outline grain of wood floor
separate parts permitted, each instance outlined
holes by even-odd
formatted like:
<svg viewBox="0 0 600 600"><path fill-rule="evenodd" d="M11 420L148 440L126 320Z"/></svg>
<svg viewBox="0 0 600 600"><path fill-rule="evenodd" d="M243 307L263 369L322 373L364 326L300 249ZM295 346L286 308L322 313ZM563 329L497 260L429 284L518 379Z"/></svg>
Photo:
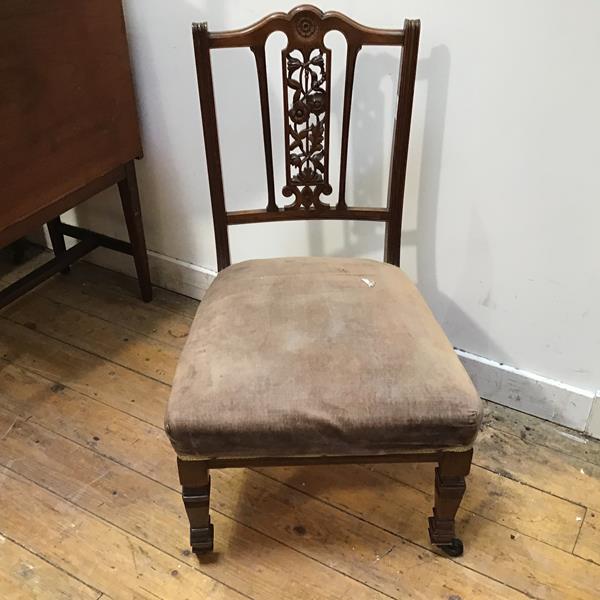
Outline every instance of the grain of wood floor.
<svg viewBox="0 0 600 600"><path fill-rule="evenodd" d="M473 598L600 598L600 443L583 440L573 432L489 403L457 526L467 549L462 558L451 559L434 552L427 541L426 520L432 507L432 466L426 464L222 470L213 473L212 514L215 527L215 555L198 561L187 549L187 524L180 499L173 453L162 430L163 414L174 369L197 305L195 301L158 289L153 304L139 302L135 280L81 262L68 276L58 276L0 313L0 598L181 599L189 598L318 599L407 598L462 600ZM3 285L16 277L20 270L10 272L5 260L0 269Z"/></svg>

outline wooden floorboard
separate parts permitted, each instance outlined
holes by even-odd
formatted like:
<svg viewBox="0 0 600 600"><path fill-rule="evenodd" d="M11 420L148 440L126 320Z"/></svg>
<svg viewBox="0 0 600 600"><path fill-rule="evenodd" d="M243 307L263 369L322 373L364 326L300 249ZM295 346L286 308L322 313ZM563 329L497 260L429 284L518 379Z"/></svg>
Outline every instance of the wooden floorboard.
<svg viewBox="0 0 600 600"><path fill-rule="evenodd" d="M600 565L600 514L594 510L588 509L577 541L574 550L574 554L583 558L594 562Z"/></svg>
<svg viewBox="0 0 600 600"><path fill-rule="evenodd" d="M485 424L493 428L519 437L528 443L547 447L565 454L570 455L578 459L588 461L600 467L600 443L589 438L579 432L555 424L494 403L488 403L488 409L486 415Z"/></svg>
<svg viewBox="0 0 600 600"><path fill-rule="evenodd" d="M0 597L4 599L24 599L29 598L42 600L46 598L57 598L63 600L97 600L101 597L101 593L76 579L3 535L0 535Z"/></svg>
<svg viewBox="0 0 600 600"><path fill-rule="evenodd" d="M208 575L227 582L255 598L277 598L277 592L287 586L293 588L298 597L333 598L337 590L344 591L350 597L378 597L371 590L336 572L332 573L324 566L216 511L212 517L221 534L216 545L216 560L207 560L200 564L189 552L187 544L187 526L181 511L181 500L177 490L168 488L45 429L29 421L19 421L5 453L11 469L76 505L111 523L120 529ZM256 554L256 548L262 548L261 553Z"/></svg>
<svg viewBox="0 0 600 600"><path fill-rule="evenodd" d="M461 506L467 510L531 537L547 543L563 550L571 551L574 547L585 512L585 508L514 481L473 464L469 480L469 485ZM373 470L426 493L431 493L431 482L434 476L434 465L427 463L416 463L412 465L380 464L371 466Z"/></svg>
<svg viewBox="0 0 600 600"><path fill-rule="evenodd" d="M56 597L107 598L413 598L598 598L600 592L600 444L571 431L490 403L458 521L466 552L454 561L430 548L425 521L431 510L433 477L430 464L222 470L213 473L212 501L216 554L200 561L187 551L187 526L180 500L173 452L162 430L163 414L177 360L191 324L197 302L160 289L151 305L139 302L135 280L80 262L68 276L57 276L0 313L0 597L37 597L31 583L37 576ZM16 275L0 263L0 279L4 284Z"/></svg>
<svg viewBox="0 0 600 600"><path fill-rule="evenodd" d="M191 599L202 597L241 599L245 596L174 557L98 518L8 469L0 467L3 509L6 513L2 520L3 534L65 571L78 576L82 581L114 598L137 598L169 600L173 598Z"/></svg>

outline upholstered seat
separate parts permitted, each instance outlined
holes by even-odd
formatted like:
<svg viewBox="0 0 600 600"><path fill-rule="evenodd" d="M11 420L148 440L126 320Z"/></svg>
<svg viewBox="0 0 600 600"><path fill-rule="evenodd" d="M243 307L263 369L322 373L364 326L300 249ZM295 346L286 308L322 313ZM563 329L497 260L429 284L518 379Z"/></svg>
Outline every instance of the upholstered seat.
<svg viewBox="0 0 600 600"><path fill-rule="evenodd" d="M263 457L384 454L418 450L468 447L474 441L481 419L481 401L447 339L415 286L398 267L369 260L337 258L286 258L241 262L220 272L201 303L179 363L166 416L166 431L180 457Z"/></svg>

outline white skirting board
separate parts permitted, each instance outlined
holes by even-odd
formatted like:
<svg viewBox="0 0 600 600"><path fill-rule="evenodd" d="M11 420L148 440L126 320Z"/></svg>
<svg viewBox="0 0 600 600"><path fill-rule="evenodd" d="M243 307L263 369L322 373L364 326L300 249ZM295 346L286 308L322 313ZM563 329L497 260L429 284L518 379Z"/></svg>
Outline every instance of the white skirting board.
<svg viewBox="0 0 600 600"><path fill-rule="evenodd" d="M216 272L181 260L156 253L152 251L148 251L149 264L152 284L199 300L201 300L216 275ZM104 248L99 248L86 257L86 261L135 277L136 275L133 258Z"/></svg>
<svg viewBox="0 0 600 600"><path fill-rule="evenodd" d="M481 397L486 399L588 434L600 439L600 396L595 395L594 391L579 388L484 358L460 349L455 349L475 385ZM154 284L200 300L215 276L216 272L179 260L149 251L151 276ZM130 257L99 248L87 260L114 270L135 276L133 261Z"/></svg>
<svg viewBox="0 0 600 600"><path fill-rule="evenodd" d="M486 399L550 421L562 425L581 431L600 438L600 406L593 407L599 400L593 391L579 388L484 358L459 349L455 350L474 383L481 397Z"/></svg>
<svg viewBox="0 0 600 600"><path fill-rule="evenodd" d="M600 391L597 392L593 402L591 411L587 426L586 432L593 437L600 439Z"/></svg>

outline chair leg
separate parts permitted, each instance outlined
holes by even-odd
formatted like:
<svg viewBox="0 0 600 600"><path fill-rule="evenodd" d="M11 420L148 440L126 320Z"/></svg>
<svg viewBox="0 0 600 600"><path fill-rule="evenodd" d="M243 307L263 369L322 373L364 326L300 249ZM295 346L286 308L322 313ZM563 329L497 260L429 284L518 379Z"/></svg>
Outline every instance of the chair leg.
<svg viewBox="0 0 600 600"><path fill-rule="evenodd" d="M48 230L55 256L59 257L66 252L66 247L63 235L60 230L61 221L60 216L58 216L47 223ZM66 274L70 272L70 267L66 266L60 273Z"/></svg>
<svg viewBox="0 0 600 600"><path fill-rule="evenodd" d="M209 513L210 493L210 479L206 463L202 461L184 461L177 459L180 482L182 486L182 497L190 525L190 542L193 552L200 554L211 552L213 548L213 526L211 522Z"/></svg>
<svg viewBox="0 0 600 600"><path fill-rule="evenodd" d="M143 227L137 182L134 163L131 161L125 165L126 173L126 178L118 183L124 215L130 240L142 298L146 302L152 301L152 289L149 271L147 252Z"/></svg>
<svg viewBox="0 0 600 600"><path fill-rule="evenodd" d="M455 516L466 489L465 478L469 473L473 451L471 450L464 452L447 452L443 454L435 471L435 503L433 511L433 516L429 518L429 532L431 543L437 546L447 554L451 556L460 556L463 552L463 543L455 534Z"/></svg>

